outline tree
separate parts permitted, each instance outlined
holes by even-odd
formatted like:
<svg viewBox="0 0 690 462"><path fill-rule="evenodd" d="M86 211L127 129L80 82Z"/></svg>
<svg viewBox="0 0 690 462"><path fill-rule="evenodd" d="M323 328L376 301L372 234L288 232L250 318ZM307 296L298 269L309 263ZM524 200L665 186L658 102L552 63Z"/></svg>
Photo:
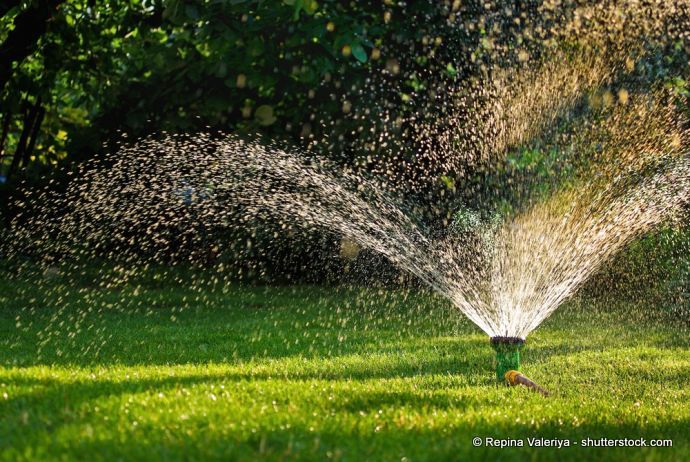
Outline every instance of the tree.
<svg viewBox="0 0 690 462"><path fill-rule="evenodd" d="M35 51L38 40L46 33L49 21L56 12L58 7L65 0L38 0L29 4L28 8L21 12L14 18L12 30L0 46L0 92L11 78L13 64L21 61ZM5 15L12 7L16 7L20 2L6 2L0 9L0 14Z"/></svg>

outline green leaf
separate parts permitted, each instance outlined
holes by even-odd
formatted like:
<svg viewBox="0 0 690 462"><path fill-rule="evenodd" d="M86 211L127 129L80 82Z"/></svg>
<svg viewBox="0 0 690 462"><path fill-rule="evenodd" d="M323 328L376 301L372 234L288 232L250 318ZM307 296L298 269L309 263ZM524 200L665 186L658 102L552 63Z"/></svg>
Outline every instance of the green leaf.
<svg viewBox="0 0 690 462"><path fill-rule="evenodd" d="M450 177L442 174L440 178L442 182L443 182L447 189L452 190L456 189L455 188L455 183L454 179Z"/></svg>
<svg viewBox="0 0 690 462"><path fill-rule="evenodd" d="M227 66L225 62L221 62L218 66L216 73L216 77L220 78L224 78L227 74Z"/></svg>
<svg viewBox="0 0 690 462"><path fill-rule="evenodd" d="M312 15L317 11L318 7L318 3L314 0L303 0L303 8L306 13L310 15Z"/></svg>
<svg viewBox="0 0 690 462"><path fill-rule="evenodd" d="M295 20L299 19L299 14L303 6L303 0L295 0L294 3L294 7L293 20Z"/></svg>
<svg viewBox="0 0 690 462"><path fill-rule="evenodd" d="M247 51L248 55L255 58L261 56L264 51L264 45L259 37L254 37L249 43L247 47Z"/></svg>
<svg viewBox="0 0 690 462"><path fill-rule="evenodd" d="M193 5L189 5L185 6L185 13L190 19L195 20L195 21L199 19L199 13L197 8Z"/></svg>
<svg viewBox="0 0 690 462"><path fill-rule="evenodd" d="M367 56L366 52L360 43L356 43L351 46L352 54L359 62L364 63L367 61Z"/></svg>
<svg viewBox="0 0 690 462"><path fill-rule="evenodd" d="M299 15L300 11L304 10L305 14L312 15L317 11L318 7L318 3L314 0L283 0L284 4L294 6L293 17L294 21L295 20L299 19Z"/></svg>
<svg viewBox="0 0 690 462"><path fill-rule="evenodd" d="M268 105L261 105L256 109L255 113L255 117L258 123L263 126L269 126L273 124L276 120L272 107Z"/></svg>

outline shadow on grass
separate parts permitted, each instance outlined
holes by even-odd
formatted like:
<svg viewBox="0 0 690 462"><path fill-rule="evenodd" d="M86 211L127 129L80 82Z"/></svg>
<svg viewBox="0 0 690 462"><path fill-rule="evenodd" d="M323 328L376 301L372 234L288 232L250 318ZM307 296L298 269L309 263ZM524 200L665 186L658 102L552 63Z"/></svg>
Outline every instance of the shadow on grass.
<svg viewBox="0 0 690 462"><path fill-rule="evenodd" d="M434 376L450 380L427 381L419 392L407 391L358 391L357 395L349 396L339 405L334 405L334 410L350 412L375 410L390 405L422 405L444 410L451 408L460 410L471 405L480 405L482 400L470 396L456 395L430 395L429 391L497 386L493 374L487 374L486 366L491 357L477 356L469 359L459 356L448 356L417 363L404 361L393 364L378 365L359 362L334 368L331 362L324 360L309 369L294 369L288 373L253 368L247 371L225 370L221 367L216 373L172 376L158 378L136 377L130 380L93 379L67 382L50 378L40 378L17 376L4 378L5 383L22 388L37 387L33 391L16 394L0 402L0 416L4 419L18 419L19 413L29 409L40 409L47 403L60 403L73 408L105 396L110 397L139 393L150 394L206 384L210 385L266 382L294 384L315 380L344 382L352 380L360 382ZM690 378L690 367L682 367L671 370L662 369L654 372L642 371L629 366L607 369L606 382L620 384L643 382L656 383L661 386L682 389ZM170 373L185 374L170 368ZM558 399L557 390L551 390L556 392L553 399ZM572 387L573 383L566 383L566 387Z"/></svg>
<svg viewBox="0 0 690 462"><path fill-rule="evenodd" d="M179 312L167 306L146 316L137 311L104 313L98 320L72 316L80 307L65 313L65 320L86 326L97 321L102 330L73 332L55 323L52 340L44 342L38 357L35 340L46 327L36 318L27 330L13 333L14 313L8 311L1 316L13 338L4 341L5 351L0 353L0 365L10 368L49 365L67 368L161 366L164 375L166 366L214 364L215 373L122 380L104 379L65 381L12 373L2 380L19 388L18 393L0 401L0 420L4 428L21 428L26 417L42 421L26 428L32 432L16 443L0 436L0 446L12 445L12 450L21 452L38 443L45 445L55 430L79 421L74 411L105 397L119 398L131 394L154 394L182 388L228 383L232 385L282 381L284 386L298 387L310 380L347 382L440 376L450 380L426 381L421 391L361 390L332 404L328 410L340 415L357 415L395 406L413 406L416 413L434 410L459 414L483 406L495 409L498 416L507 412L489 387L495 384L491 369L493 354L485 335L466 323L458 331L445 327L448 317L418 316L419 312L362 310L338 311L337 298L328 298L304 309L300 297L293 297L288 303L267 305L253 300L247 308L239 306ZM380 459L382 453L398 460L405 456L414 460L511 460L516 456L544 457L545 449L500 449L472 448L471 436L514 437L522 436L565 437L650 437L677 438L687 457L687 416L674 420L635 425L595 422L573 427L548 421L537 431L512 419L509 424L499 418L473 419L471 424L459 422L445 428L407 428L404 423L379 429L337 429L327 423L315 433L298 425L285 431L277 427L260 428L257 435L209 433L188 437L181 433L172 439L153 428L141 439L125 431L118 440L82 441L74 437L53 446L57 453L70 450L70 456L91 460L94 454L105 454L104 459L187 459L204 458L252 460L260 456L270 459L321 460L338 453L351 460ZM643 343L660 348L687 347L687 338L663 336L663 330L637 340L624 321L599 326L590 318L587 324L574 329L575 322L553 323L529 340L523 358L531 364L555 364L560 359ZM687 367L670 370L638 371L629 364L606 369L605 383L629 384L638 381L680 389L687 386L690 372ZM602 453L611 460L648 459L649 450L597 449L585 452L556 452L560 459L597 460ZM480 388L479 394L456 392L467 386ZM271 361L286 362L285 369L271 367ZM303 358L311 360L303 367L292 361ZM178 316L178 322L170 322L171 313ZM443 388L449 393L428 393ZM243 363L252 362L244 373ZM377 363L378 358L393 358Z"/></svg>
<svg viewBox="0 0 690 462"><path fill-rule="evenodd" d="M137 377L130 380L118 380L98 379L69 382L52 378L38 378L14 375L3 379L6 383L20 387L39 387L30 393L16 395L0 402L0 415L6 415L11 409L28 408L47 402L59 401L68 395L71 400L70 405L76 405L106 395L115 395L152 392L207 383L212 384L228 382L243 382L275 380L290 382L299 382L313 380L340 381L352 380L359 381L406 378L440 375L462 376L473 385L488 385L494 382L490 375L476 373L484 371L490 358L477 355L467 357L457 355L440 355L434 359L420 362L412 360L411 355L392 363L388 362L379 365L367 363L365 359L350 362L337 357L312 360L310 367L300 368L294 364L289 365L291 371L286 373L276 369L262 367L262 363L254 364L246 371L224 370L222 363L217 373L185 375L184 371L178 372L171 364L169 372L184 375L161 378L145 378ZM461 346L457 351L463 352Z"/></svg>
<svg viewBox="0 0 690 462"><path fill-rule="evenodd" d="M356 301L362 290L332 290L304 287L293 289L245 288L229 294L210 293L213 303L184 309L177 308L183 299L196 295L172 287L168 290L124 295L135 309L110 309L90 311L93 307L76 295L66 296L66 306L56 318L52 309L38 309L23 317L22 302L0 311L0 367L22 367L52 365L86 367L112 365L159 365L225 363L298 357L329 358L365 353L420 353L456 356L474 350L492 356L487 337L467 321L457 322L463 317L444 304L426 295L401 296L393 292L369 291L364 304ZM545 328L529 338L524 353L525 360L538 363L559 355L569 355L644 342L666 348L690 346L688 335L669 335L670 328L636 334L637 325L623 317L615 322L607 318L603 325L581 308L566 306L545 322ZM97 296L109 303L122 302L123 295L106 291ZM48 298L57 296L44 286ZM14 328L18 318L22 323L21 329ZM26 298L33 293L28 289L22 296ZM144 311L141 306L157 306Z"/></svg>
<svg viewBox="0 0 690 462"><path fill-rule="evenodd" d="M386 421L381 426L369 421L353 427L338 427L337 422L319 421L316 427L308 428L305 424L293 423L288 430L276 422L260 425L251 432L205 431L200 422L188 422L197 431L191 435L180 432L164 432L152 425L141 426L137 429L118 433L117 438L75 438L58 440L50 446L51 456L58 458L65 455L81 460L233 460L293 460L297 461L348 460L407 460L424 461L489 460L500 461L523 460L554 460L571 461L594 460L614 461L663 460L667 462L686 461L690 449L687 439L690 418L684 417L677 420L639 424L596 421L581 423L576 426L564 425L556 420L545 422L538 428L514 421L459 420L442 427L427 427L412 423ZM616 438L672 439L672 448L627 448L605 447L581 448L581 441L587 438L597 440L603 437ZM471 443L474 437L500 439L522 439L525 447L496 448L485 446L476 447ZM527 438L558 438L571 440L571 447L561 448L528 447ZM49 437L46 433L37 432L10 449L19 455L36 441ZM461 413L467 403L455 401L451 411Z"/></svg>

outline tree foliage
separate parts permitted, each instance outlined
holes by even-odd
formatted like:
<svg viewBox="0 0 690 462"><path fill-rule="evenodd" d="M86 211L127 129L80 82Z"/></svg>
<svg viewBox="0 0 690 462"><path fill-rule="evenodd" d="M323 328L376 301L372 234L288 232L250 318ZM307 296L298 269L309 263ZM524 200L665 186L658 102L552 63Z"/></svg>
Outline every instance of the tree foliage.
<svg viewBox="0 0 690 462"><path fill-rule="evenodd" d="M136 135L157 130L191 130L208 126L229 131L258 131L307 139L322 118L343 113L343 95L362 84L372 66L386 67L386 53L391 57L396 44L422 33L410 20L410 8L402 10L389 2L366 4L330 1L292 0L277 1L235 0L224 1L136 0L112 2L81 0L54 2L25 0L9 6L0 20L1 114L7 128L3 143L5 174L37 159L44 164L55 164L67 156L88 156L119 129ZM35 145L26 159L13 160L24 132L29 131L25 137ZM37 113L45 114L37 125ZM21 47L14 46L22 39Z"/></svg>

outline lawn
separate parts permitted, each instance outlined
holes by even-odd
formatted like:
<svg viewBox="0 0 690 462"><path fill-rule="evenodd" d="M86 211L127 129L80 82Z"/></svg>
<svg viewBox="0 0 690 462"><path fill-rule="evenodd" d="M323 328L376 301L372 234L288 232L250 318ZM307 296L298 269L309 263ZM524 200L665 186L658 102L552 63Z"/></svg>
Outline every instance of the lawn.
<svg viewBox="0 0 690 462"><path fill-rule="evenodd" d="M493 353L484 334L456 314L445 302L425 293L385 289L202 287L184 281L108 287L70 282L51 275L22 281L5 276L0 284L0 459L5 460L283 460L402 461L547 459L690 461L690 342L686 326L649 315L650 309L632 304L572 300L529 337L523 360L523 372L552 392L550 398L496 384L492 367ZM586 438L619 438L672 439L673 448L560 448L527 447L529 437L568 439L574 443ZM525 447L486 448L486 437L524 439ZM481 447L473 447L472 437L483 438Z"/></svg>

